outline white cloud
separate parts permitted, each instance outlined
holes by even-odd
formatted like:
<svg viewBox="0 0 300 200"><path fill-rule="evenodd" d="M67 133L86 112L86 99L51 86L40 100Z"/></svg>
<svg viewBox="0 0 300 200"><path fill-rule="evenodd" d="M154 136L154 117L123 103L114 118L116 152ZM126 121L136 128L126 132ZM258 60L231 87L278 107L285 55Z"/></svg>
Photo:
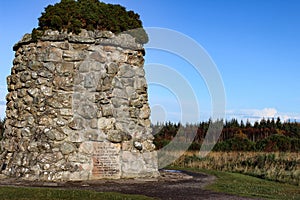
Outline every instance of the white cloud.
<svg viewBox="0 0 300 200"><path fill-rule="evenodd" d="M252 123L256 122L254 121L259 121L264 118L266 119L271 118L275 118L280 117L280 118L282 121L293 120L291 121L295 120L299 121L300 119L300 113L287 113L279 112L274 108L265 108L260 110L258 109L248 109L234 110L230 110L226 112L227 119L230 119L235 118L239 120L247 121L248 120Z"/></svg>

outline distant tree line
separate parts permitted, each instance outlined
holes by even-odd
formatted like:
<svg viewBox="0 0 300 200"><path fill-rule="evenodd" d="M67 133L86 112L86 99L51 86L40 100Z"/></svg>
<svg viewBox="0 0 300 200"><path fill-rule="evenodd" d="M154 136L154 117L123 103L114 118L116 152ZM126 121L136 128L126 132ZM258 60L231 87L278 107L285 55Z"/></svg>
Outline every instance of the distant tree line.
<svg viewBox="0 0 300 200"><path fill-rule="evenodd" d="M187 138L194 134L190 131L196 130L196 135L189 149L192 150L199 150L207 133L210 123L223 123L224 125L223 129L217 143L214 147L213 151L265 151L269 152L274 151L283 151L300 152L300 123L291 121L283 122L279 118L275 119L263 119L252 124L248 121L246 122L235 119L223 122L221 121L213 122L209 121L196 124L187 124L183 126L179 123L173 123L169 122L161 124L152 125L152 126L155 139L154 142L159 150L170 142L175 136L180 126L185 130L186 136Z"/></svg>
<svg viewBox="0 0 300 200"><path fill-rule="evenodd" d="M37 39L42 33L40 32L48 29L71 32L77 34L81 32L81 29L92 30L105 30L110 31L114 33L118 33L128 31L128 33L133 35L136 38L137 42L144 44L148 42L148 37L146 33L143 28L142 23L138 14L132 11L127 11L126 8L120 5L107 4L99 1L100 0L61 0L61 2L55 4L47 6L39 19L38 27L37 29L33 29L32 33L33 39Z"/></svg>

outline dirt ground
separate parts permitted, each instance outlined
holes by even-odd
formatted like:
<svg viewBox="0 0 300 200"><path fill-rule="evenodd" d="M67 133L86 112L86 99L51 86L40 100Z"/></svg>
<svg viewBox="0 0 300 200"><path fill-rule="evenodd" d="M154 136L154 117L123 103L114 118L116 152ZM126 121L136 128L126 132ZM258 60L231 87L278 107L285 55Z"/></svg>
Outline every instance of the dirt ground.
<svg viewBox="0 0 300 200"><path fill-rule="evenodd" d="M195 199L199 200L203 199L214 200L251 200L251 198L246 198L205 190L204 187L208 184L212 183L216 178L213 176L201 173L196 173L181 171L181 172L170 170L161 171L161 177L155 180L153 179L138 179L116 180L101 180L89 181L67 182L54 183L36 182L32 182L16 179L0 179L0 185L9 185L21 187L27 186L36 187L47 187L67 189L90 190L101 192L118 192L128 194L139 194L165 200L169 199L176 200L187 199L191 200Z"/></svg>

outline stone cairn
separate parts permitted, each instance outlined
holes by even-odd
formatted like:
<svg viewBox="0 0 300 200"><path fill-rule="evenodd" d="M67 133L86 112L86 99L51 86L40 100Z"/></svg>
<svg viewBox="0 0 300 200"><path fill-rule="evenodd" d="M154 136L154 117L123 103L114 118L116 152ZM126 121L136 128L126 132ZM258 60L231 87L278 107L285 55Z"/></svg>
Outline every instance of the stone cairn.
<svg viewBox="0 0 300 200"><path fill-rule="evenodd" d="M84 30L78 35L64 33L48 30L34 43L30 34L25 34L22 40L13 47L16 52L11 74L7 79L8 87L6 117L4 138L1 142L0 166L2 175L30 180L55 181L131 178L142 177L158 177L157 155L151 132L149 116L151 111L148 104L147 87L143 66L144 62L144 50L142 45L135 42L134 38L128 34L114 34L108 31L88 31Z"/></svg>

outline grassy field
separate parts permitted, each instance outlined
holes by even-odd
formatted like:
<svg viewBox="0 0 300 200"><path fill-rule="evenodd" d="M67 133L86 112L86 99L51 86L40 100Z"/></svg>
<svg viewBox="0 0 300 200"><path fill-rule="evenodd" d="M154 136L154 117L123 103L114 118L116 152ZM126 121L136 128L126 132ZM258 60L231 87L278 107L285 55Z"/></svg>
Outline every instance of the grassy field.
<svg viewBox="0 0 300 200"><path fill-rule="evenodd" d="M187 171L201 172L213 175L217 177L217 179L214 183L207 186L206 189L211 190L218 192L222 192L235 195L249 197L265 199L284 200L300 200L300 187L298 186L270 181L258 178L237 173L221 172L213 170L209 170L192 168L170 167L170 168L174 169L189 170Z"/></svg>
<svg viewBox="0 0 300 200"><path fill-rule="evenodd" d="M104 192L106 193L92 191L82 190L66 190L50 188L34 188L12 187L0 187L0 199L3 200L92 200L148 200L153 199L148 197L139 195L127 195L118 193L108 192Z"/></svg>
<svg viewBox="0 0 300 200"><path fill-rule="evenodd" d="M205 158L201 158L197 156L198 152L187 152L180 158L176 161L174 163L175 166L213 170L228 172L236 172L257 177L269 180L292 184L300 186L300 153L284 153L276 152L272 153L258 152L210 152Z"/></svg>

